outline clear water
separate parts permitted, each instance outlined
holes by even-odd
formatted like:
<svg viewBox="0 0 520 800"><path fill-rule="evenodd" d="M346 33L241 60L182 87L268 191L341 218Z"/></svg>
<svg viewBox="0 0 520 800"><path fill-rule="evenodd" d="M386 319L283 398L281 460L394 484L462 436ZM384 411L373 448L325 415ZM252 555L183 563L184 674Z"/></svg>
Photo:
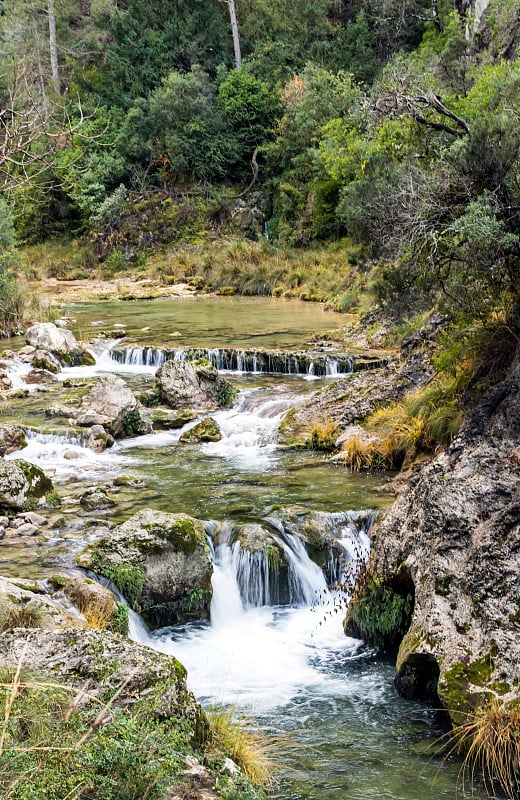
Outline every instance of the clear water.
<svg viewBox="0 0 520 800"><path fill-rule="evenodd" d="M115 325L122 325L131 340L144 344L153 343L168 346L215 347L234 346L246 348L259 347L287 349L294 349L304 346L312 336L345 325L345 316L327 309L323 305L290 299L227 297L183 297L150 301L102 302L65 306L65 312L75 321L70 327L85 340L98 330L112 330Z"/></svg>
<svg viewBox="0 0 520 800"><path fill-rule="evenodd" d="M134 620L133 637L179 658L188 668L190 686L203 702L225 702L245 711L262 729L290 742L279 747L278 761L283 765L275 794L276 800L452 800L459 795L458 764L432 755L429 749L442 733L432 710L400 700L392 687L393 667L342 633L342 611L331 598L306 602L290 607L247 607L233 588L232 570L225 572L221 563L216 571L214 622L149 633ZM275 443L276 428L284 411L317 385L302 380L241 378L237 386L242 390L237 407L217 413L225 437L217 444L183 446L178 443L179 432L160 433L121 442L99 456L77 444L62 423L45 418L45 407L55 402L71 402L83 390L59 385L46 394L32 396L3 409L1 416L25 422L39 431L18 454L52 471L59 491L74 503L89 485L105 485L118 504L108 516L115 521L146 505L171 511L185 511L202 519L256 521L274 508L296 504L325 512L383 507L389 499L377 493L383 476L356 476L314 454L279 450ZM259 299L187 299L69 307L83 340L102 328L121 324L137 342L192 346L235 346L302 347L314 333L338 326L345 319L311 304ZM0 573L29 577L55 571L95 532L96 518L105 518L102 512L88 515L73 505L65 512L68 522L47 533L47 539L18 544L0 542ZM115 489L111 480L122 473L134 475L142 484L139 488ZM152 377L136 369L124 375L135 389L149 384ZM93 375L94 369L69 370L69 377ZM485 794L477 789L472 797L481 800Z"/></svg>

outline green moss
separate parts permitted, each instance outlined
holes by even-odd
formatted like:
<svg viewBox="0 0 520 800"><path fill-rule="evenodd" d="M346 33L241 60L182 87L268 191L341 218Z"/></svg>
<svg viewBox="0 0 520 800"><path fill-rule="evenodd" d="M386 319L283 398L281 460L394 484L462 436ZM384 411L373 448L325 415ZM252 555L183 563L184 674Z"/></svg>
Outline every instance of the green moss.
<svg viewBox="0 0 520 800"><path fill-rule="evenodd" d="M38 499L45 495L53 490L53 486L51 481L45 474L41 468L22 459L17 459L15 462L21 469L30 487L28 497Z"/></svg>
<svg viewBox="0 0 520 800"><path fill-rule="evenodd" d="M439 697L453 719L457 721L457 714L473 713L489 695L490 681L494 666L494 656L491 652L472 662L465 663L461 661L455 664L445 672L439 684ZM476 691L471 688L478 687ZM482 691L477 690L482 687Z"/></svg>
<svg viewBox="0 0 520 800"><path fill-rule="evenodd" d="M219 406L224 407L228 407L232 405L233 401L237 395L238 391L235 387L230 384L226 384L221 390L218 396L218 402Z"/></svg>
<svg viewBox="0 0 520 800"><path fill-rule="evenodd" d="M396 591L387 580L375 575L370 565L359 573L354 593L350 603L344 625L346 634L362 639L372 646L383 649L393 649L399 644L409 626L413 607L413 596L409 594L402 594Z"/></svg>
<svg viewBox="0 0 520 800"><path fill-rule="evenodd" d="M105 554L100 556L94 551L92 558L92 569L102 575L108 578L119 590L130 603L135 610L139 610L138 601L141 595L144 583L144 575L141 569L136 565L128 563L111 563L107 560Z"/></svg>
<svg viewBox="0 0 520 800"><path fill-rule="evenodd" d="M218 424L211 418L207 417L181 435L179 441L185 443L212 442L220 441L222 437Z"/></svg>
<svg viewBox="0 0 520 800"><path fill-rule="evenodd" d="M199 522L188 516L178 515L174 522L167 525L149 524L143 525L143 529L155 537L163 539L174 545L176 549L186 554L194 552L198 545L204 545L206 542L206 537L203 526Z"/></svg>

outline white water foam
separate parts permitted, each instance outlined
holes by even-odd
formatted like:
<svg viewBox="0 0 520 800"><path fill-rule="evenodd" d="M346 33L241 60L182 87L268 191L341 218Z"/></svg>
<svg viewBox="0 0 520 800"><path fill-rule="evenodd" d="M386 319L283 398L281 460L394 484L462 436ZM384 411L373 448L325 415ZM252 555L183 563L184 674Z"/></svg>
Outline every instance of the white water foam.
<svg viewBox="0 0 520 800"><path fill-rule="evenodd" d="M206 454L238 462L240 466L257 470L266 469L276 450L276 437L281 418L294 403L294 396L286 395L273 396L271 391L255 389L241 392L233 408L220 411L212 415L220 427L222 437L220 441L205 444L203 449Z"/></svg>

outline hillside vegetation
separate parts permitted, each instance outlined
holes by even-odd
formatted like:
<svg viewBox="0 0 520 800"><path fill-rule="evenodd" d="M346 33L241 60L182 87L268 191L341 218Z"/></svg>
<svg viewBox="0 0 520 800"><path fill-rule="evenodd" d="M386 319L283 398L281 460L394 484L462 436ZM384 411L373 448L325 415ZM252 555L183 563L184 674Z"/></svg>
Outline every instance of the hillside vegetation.
<svg viewBox="0 0 520 800"><path fill-rule="evenodd" d="M46 273L72 279L97 274L109 278L124 270L151 271L166 283L190 276L202 288L261 294L284 293L333 302L341 311L355 307L361 292L386 306L397 317L440 303L451 315L484 321L508 316L519 290L519 110L520 75L517 49L520 31L519 6L511 0L476 4L467 0L375 0L236 2L242 62L238 69L233 47L228 2L81 0L2 0L0 7L0 87L1 285L4 328L8 333L23 309L10 276L19 269L15 246L33 246L26 260L29 277L42 277L34 246L51 241L71 242L65 265L51 265ZM250 280L241 258L214 258L212 243L238 238L260 239L258 260L265 279ZM344 261L335 283L318 272L331 242ZM287 248L312 249L316 257L284 256ZM283 259L293 259L296 268L279 275Z"/></svg>

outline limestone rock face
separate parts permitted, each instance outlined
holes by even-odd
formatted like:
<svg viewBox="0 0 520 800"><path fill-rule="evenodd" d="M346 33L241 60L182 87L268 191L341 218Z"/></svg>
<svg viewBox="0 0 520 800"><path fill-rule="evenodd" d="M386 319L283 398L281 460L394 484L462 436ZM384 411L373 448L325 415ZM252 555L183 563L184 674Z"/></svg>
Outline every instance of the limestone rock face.
<svg viewBox="0 0 520 800"><path fill-rule="evenodd" d="M159 369L156 374L158 389L161 400L174 408L190 408L202 410L213 409L223 404L222 399L227 390L232 390L231 386L225 379L221 377L216 369L209 365L198 365L194 362L167 360Z"/></svg>
<svg viewBox="0 0 520 800"><path fill-rule="evenodd" d="M88 427L95 425L102 425L114 438L146 433L151 429L150 423L141 415L138 401L128 385L118 376L107 374L97 379L87 395L83 398L80 411L76 418L77 425Z"/></svg>
<svg viewBox="0 0 520 800"><path fill-rule="evenodd" d="M58 327L52 323L37 323L29 328L24 335L28 344L40 350L46 350L58 358L61 364L71 366L94 363L94 359L84 346L76 340L72 332Z"/></svg>
<svg viewBox="0 0 520 800"><path fill-rule="evenodd" d="M25 429L21 426L8 422L0 424L0 456L4 456L11 453L24 448L27 443Z"/></svg>
<svg viewBox="0 0 520 800"><path fill-rule="evenodd" d="M53 489L52 482L39 467L21 459L16 460L0 461L0 503L14 509L21 510L28 499L39 499L45 495Z"/></svg>
<svg viewBox="0 0 520 800"><path fill-rule="evenodd" d="M502 702L519 699L520 666L520 475L518 455L520 442L520 351L513 362L505 379L482 396L461 433L449 448L412 478L378 530L375 542L377 564L380 572L392 575L405 574L412 580L415 590L415 605L411 625L401 644L398 655L396 685L404 696L415 697L427 694L438 678L438 696L457 723L480 705L498 696Z"/></svg>
<svg viewBox="0 0 520 800"><path fill-rule="evenodd" d="M183 514L171 514L144 508L122 524L114 528L106 537L84 551L78 558L79 565L93 570L111 579L134 608L141 612L151 626L156 627L208 616L211 597L211 585L212 563L209 555L204 528L198 520Z"/></svg>

